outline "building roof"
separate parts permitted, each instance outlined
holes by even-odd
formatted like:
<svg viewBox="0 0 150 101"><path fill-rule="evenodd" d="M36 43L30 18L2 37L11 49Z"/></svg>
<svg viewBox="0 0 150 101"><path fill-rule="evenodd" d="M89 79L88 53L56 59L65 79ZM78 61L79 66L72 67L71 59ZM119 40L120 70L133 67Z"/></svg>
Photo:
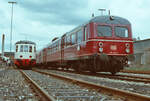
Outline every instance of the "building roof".
<svg viewBox="0 0 150 101"><path fill-rule="evenodd" d="M137 40L133 42L135 43L147 41L150 41L150 38L142 40Z"/></svg>

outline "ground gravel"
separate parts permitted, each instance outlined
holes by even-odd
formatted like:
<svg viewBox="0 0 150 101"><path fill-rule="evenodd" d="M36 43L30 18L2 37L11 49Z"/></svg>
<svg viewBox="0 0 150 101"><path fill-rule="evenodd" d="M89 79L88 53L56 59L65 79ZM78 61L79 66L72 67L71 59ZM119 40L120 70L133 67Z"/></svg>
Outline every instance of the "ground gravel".
<svg viewBox="0 0 150 101"><path fill-rule="evenodd" d="M38 101L37 97L35 96L33 95L35 95L32 91L29 86L25 81L21 74L18 70L15 70L11 68L12 69L6 68L8 69L4 69L0 71L0 101Z"/></svg>

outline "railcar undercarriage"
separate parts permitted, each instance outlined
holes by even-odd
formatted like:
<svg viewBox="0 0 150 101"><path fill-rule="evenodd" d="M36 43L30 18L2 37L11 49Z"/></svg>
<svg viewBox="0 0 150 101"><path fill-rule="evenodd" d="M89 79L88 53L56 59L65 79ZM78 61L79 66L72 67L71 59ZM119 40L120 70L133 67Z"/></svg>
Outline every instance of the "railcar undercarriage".
<svg viewBox="0 0 150 101"><path fill-rule="evenodd" d="M59 67L67 69L71 68L79 72L85 71L96 72L111 72L113 75L123 69L123 67L127 65L128 60L126 56L108 56L105 54L100 54L102 55L96 54L95 55L89 56L85 58L86 57L81 57L76 60L69 60L60 62L56 61L58 62L51 62L47 63L44 67L50 68L53 69L57 69Z"/></svg>
<svg viewBox="0 0 150 101"><path fill-rule="evenodd" d="M123 69L123 68L127 63L127 59L126 57L110 56L106 56L108 57L102 56L102 57L98 55L94 55L92 56L88 59L82 59L74 61L73 60L70 64L68 60L68 65L69 65L74 69L78 71L84 71L99 72L111 72L113 75Z"/></svg>

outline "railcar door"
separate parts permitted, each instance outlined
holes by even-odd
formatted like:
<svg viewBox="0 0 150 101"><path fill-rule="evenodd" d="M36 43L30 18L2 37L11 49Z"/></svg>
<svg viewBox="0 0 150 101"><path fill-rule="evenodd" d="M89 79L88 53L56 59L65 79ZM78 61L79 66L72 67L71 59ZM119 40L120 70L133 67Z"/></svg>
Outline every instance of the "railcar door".
<svg viewBox="0 0 150 101"><path fill-rule="evenodd" d="M61 65L63 65L64 57L64 53L65 41L65 36L67 35L63 35L61 38Z"/></svg>

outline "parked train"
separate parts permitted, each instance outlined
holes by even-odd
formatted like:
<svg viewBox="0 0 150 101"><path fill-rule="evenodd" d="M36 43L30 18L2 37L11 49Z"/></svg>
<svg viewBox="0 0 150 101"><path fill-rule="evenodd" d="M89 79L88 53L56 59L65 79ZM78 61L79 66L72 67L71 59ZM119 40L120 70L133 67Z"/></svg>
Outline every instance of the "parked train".
<svg viewBox="0 0 150 101"><path fill-rule="evenodd" d="M34 42L28 41L19 41L15 43L16 50L15 53L14 59L14 63L18 68L27 69L31 69L34 65L35 67L36 61L36 44Z"/></svg>
<svg viewBox="0 0 150 101"><path fill-rule="evenodd" d="M74 70L81 71L102 72L110 72L113 74L122 70L124 66L126 66L129 60L133 60L134 59L133 54L133 43L131 27L131 23L126 19L116 16L98 16L93 18L86 23L82 25L75 28L69 32L65 33L64 35L59 38L56 38L43 49L38 53L36 57L37 61L36 61L38 65L47 67L52 67L56 69L59 67L66 68L73 68Z"/></svg>

